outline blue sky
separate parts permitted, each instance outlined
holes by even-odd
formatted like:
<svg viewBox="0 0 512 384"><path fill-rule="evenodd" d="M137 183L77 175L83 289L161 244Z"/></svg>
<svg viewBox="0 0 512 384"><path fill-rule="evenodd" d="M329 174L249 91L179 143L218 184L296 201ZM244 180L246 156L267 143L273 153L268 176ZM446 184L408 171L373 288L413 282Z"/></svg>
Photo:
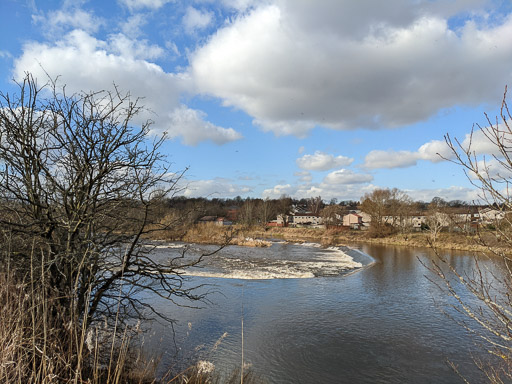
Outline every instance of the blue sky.
<svg viewBox="0 0 512 384"><path fill-rule="evenodd" d="M144 104L152 111L140 118L152 118L155 136L167 131L170 138L163 148L176 171L187 167L185 196L236 197L278 197L284 193L297 198L319 196L325 199L355 200L376 188L397 187L415 199L429 201L435 196L470 201L478 196L458 166L440 159L437 153L448 155L443 138L446 133L463 141L474 123L486 125L484 112L497 115L504 89L512 78L512 7L510 1L464 0L218 0L107 0L0 0L0 88L4 93L15 90L12 79L20 79L27 70L45 82L45 71L74 91L108 89L113 83L136 96L144 97ZM482 137L476 137L477 154L484 155L487 148Z"/></svg>

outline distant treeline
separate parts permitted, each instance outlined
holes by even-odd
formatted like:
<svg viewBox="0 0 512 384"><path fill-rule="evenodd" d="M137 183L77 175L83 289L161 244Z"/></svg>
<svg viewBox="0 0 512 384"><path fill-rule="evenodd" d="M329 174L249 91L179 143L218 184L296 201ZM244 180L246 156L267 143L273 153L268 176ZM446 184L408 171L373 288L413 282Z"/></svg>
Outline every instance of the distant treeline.
<svg viewBox="0 0 512 384"><path fill-rule="evenodd" d="M286 196L282 196L277 199L263 198L243 198L239 196L232 198L214 198L175 196L162 201L162 212L163 216L170 211L179 212L188 212L189 220L196 221L205 216L224 217L234 222L251 225L251 224L266 223L277 218L278 215L287 215L293 212L305 212L321 216L326 207L336 207L338 212L348 212L361 209L361 201L347 200L338 201L337 199L325 200L320 196L311 198L303 198L299 199ZM432 205L450 208L468 208L474 206L464 201L460 200L447 201L439 197L436 197L430 202L408 200L413 204L415 212L426 212Z"/></svg>

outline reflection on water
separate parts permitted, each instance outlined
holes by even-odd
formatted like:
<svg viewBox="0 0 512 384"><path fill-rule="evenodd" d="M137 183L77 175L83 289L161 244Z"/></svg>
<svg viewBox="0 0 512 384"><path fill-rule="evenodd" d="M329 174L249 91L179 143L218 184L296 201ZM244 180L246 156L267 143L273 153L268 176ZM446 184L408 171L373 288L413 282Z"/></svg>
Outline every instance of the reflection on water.
<svg viewBox="0 0 512 384"><path fill-rule="evenodd" d="M432 255L429 250L423 250L371 245L356 245L356 250L372 256L376 263L353 274L343 275L348 267L339 268L328 265L318 269L315 278L246 280L191 276L189 284L210 284L216 286L209 298L212 303L199 310L180 308L154 298L153 302L167 314L178 320L176 331L176 352L172 331L167 327L155 324L152 345L163 353L162 366L175 364L175 353L179 359L189 357L207 359L215 364L218 370L226 372L240 364L241 348L241 311L243 299L244 317L244 357L258 374L271 383L447 383L460 382L459 377L446 365L447 360L453 361L459 369L476 383L481 379L473 364L471 355L480 353L466 331L442 314L441 310L451 301L424 276L430 273L417 259L427 262ZM276 254L276 249L262 249L231 247L226 254L215 259L225 266L223 259L237 258L245 268L252 262L257 271L267 263L275 267L276 260L293 260L299 263L338 263L336 256L344 262L368 264L359 253L345 249L324 253L316 247L282 247L283 253ZM451 262L463 269L470 270L473 266L473 258L454 252L449 254ZM216 269L213 258L203 270L207 272ZM226 336L216 350L212 350L215 343L227 331ZM322 274L324 270L334 272Z"/></svg>

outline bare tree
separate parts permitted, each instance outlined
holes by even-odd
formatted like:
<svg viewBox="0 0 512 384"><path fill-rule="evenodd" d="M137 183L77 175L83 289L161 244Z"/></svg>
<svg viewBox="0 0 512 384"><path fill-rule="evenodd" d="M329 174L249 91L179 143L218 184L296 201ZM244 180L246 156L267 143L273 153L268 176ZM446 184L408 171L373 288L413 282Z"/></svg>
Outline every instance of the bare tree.
<svg viewBox="0 0 512 384"><path fill-rule="evenodd" d="M392 224L388 219L388 217L391 213L391 204L393 200L393 192L389 189L377 189L372 192L364 195L361 200L361 209L371 217L370 232L372 236L379 237L387 235L393 231Z"/></svg>
<svg viewBox="0 0 512 384"><path fill-rule="evenodd" d="M291 213L293 203L292 199L288 196L286 195L282 195L277 202L276 211L277 216L281 218L283 222L283 226L287 228L289 221L289 216Z"/></svg>
<svg viewBox="0 0 512 384"><path fill-rule="evenodd" d="M437 240L440 232L449 225L449 217L446 211L446 202L439 198L433 198L431 202L428 206L426 214L426 224L428 227L430 237L429 241L434 244Z"/></svg>
<svg viewBox="0 0 512 384"><path fill-rule="evenodd" d="M321 196L316 196L318 197L313 197L308 199L308 211L312 213L314 215L319 215L321 210L324 206L323 200L322 200Z"/></svg>
<svg viewBox="0 0 512 384"><path fill-rule="evenodd" d="M262 226L266 228L269 221L276 217L276 200L270 200L268 197L260 201L258 208L258 217L260 222Z"/></svg>
<svg viewBox="0 0 512 384"><path fill-rule="evenodd" d="M321 215L326 226L329 227L336 227L342 225L343 221L343 216L349 211L343 207L336 204L332 204L327 206L321 211Z"/></svg>
<svg viewBox="0 0 512 384"><path fill-rule="evenodd" d="M484 127L478 126L476 131L472 130L468 140L463 143L446 135L446 142L454 156L447 159L462 167L472 184L478 188L480 201L502 213L500 220L490 231L480 227L472 237L485 250L476 255L476 269L470 273L458 270L436 251L439 257L433 263L432 269L441 279L442 286L456 301L455 309L466 316L468 320L461 323L467 330L476 335L490 354L487 362L475 361L491 383L503 383L512 381L512 271L511 267L512 227L509 214L512 210L512 198L510 188L512 180L512 132L510 124L512 118L507 105L507 98L505 89L500 116L493 120L486 115L488 125ZM490 154L483 155L476 144L485 144L486 148L491 149ZM463 299L469 291L474 300Z"/></svg>
<svg viewBox="0 0 512 384"><path fill-rule="evenodd" d="M15 251L1 255L2 266L16 264L18 271L38 278L34 283L50 297L57 298L48 303L49 311L63 328L70 321L83 322L84 327L97 319L111 316L114 309L122 320L129 315L159 315L150 304L141 301L135 293L143 289L171 300L175 297L200 298L192 289L184 286L181 271L184 266L196 263L200 260L186 260L181 256L161 264L148 255L151 249L142 240L152 232L167 228L158 222L158 207L163 198L177 192L182 173L170 173L166 159L159 151L164 138L149 139L150 121L135 127L131 122L141 114L142 107L127 94L106 91L67 95L65 87L59 88L54 80L40 86L29 73L19 85L19 95L0 94L0 224L3 246Z"/></svg>
<svg viewBox="0 0 512 384"><path fill-rule="evenodd" d="M404 192L395 188L391 190L392 198L390 204L390 214L391 212L393 226L397 227L402 234L408 232L412 226L412 221L411 217L415 205L411 198Z"/></svg>

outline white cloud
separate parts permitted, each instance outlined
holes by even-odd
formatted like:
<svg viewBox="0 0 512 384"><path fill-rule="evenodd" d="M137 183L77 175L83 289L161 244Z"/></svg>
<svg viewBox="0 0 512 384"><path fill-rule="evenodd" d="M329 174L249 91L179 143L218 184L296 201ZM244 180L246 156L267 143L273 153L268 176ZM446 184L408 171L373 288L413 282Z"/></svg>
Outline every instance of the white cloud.
<svg viewBox="0 0 512 384"><path fill-rule="evenodd" d="M261 0L222 0L222 2L226 7L234 9L240 12L246 11L248 9L258 4L264 2Z"/></svg>
<svg viewBox="0 0 512 384"><path fill-rule="evenodd" d="M477 179L482 178L487 180L492 179L494 184L503 183L503 181L512 179L512 169L509 164L505 161L499 161L493 157L489 159L482 159L475 162L474 161L475 169L480 177L479 178L475 172L471 171L468 172L469 177L476 180Z"/></svg>
<svg viewBox="0 0 512 384"><path fill-rule="evenodd" d="M154 10L158 9L164 6L164 5L174 0L118 0L120 3L126 6L131 10L136 10L146 8Z"/></svg>
<svg viewBox="0 0 512 384"><path fill-rule="evenodd" d="M109 36L109 47L112 53L116 54L120 57L131 59L150 60L156 59L160 57L164 54L164 50L159 45L151 44L146 40L136 40L128 38L126 35L120 33Z"/></svg>
<svg viewBox="0 0 512 384"><path fill-rule="evenodd" d="M455 1L448 6L441 2L399 0L379 1L374 0L344 1L275 0L270 6L266 2L239 16L220 29L190 57L192 75L201 91L221 98L225 105L234 106L248 112L263 130L304 136L315 126L320 125L334 129L375 128L401 126L427 119L441 109L456 105L474 105L493 100L506 82L511 80L509 64L512 60L512 16L488 25L475 16L457 30L450 29L448 18L457 14L476 15L480 1Z"/></svg>
<svg viewBox="0 0 512 384"><path fill-rule="evenodd" d="M483 129L479 129L467 134L461 144L464 149L469 149L473 153L477 155L494 155L500 157L504 156L500 153L498 145L496 145L497 140L496 135L497 134L501 142L510 149L510 143L512 143L512 133L501 122L501 129L499 126L494 132L492 128L487 127L483 127Z"/></svg>
<svg viewBox="0 0 512 384"><path fill-rule="evenodd" d="M417 154L418 158L423 160L427 160L433 162L439 162L445 159L449 159L453 157L453 153L445 141L433 140L423 145L418 149Z"/></svg>
<svg viewBox="0 0 512 384"><path fill-rule="evenodd" d="M305 155L297 159L296 163L301 169L313 171L325 171L331 169L350 165L354 160L354 159L343 156L334 156L320 151L316 151L313 155Z"/></svg>
<svg viewBox="0 0 512 384"><path fill-rule="evenodd" d="M241 139L242 135L231 128L222 128L204 120L206 117L206 113L196 110L190 109L185 106L181 106L168 115L168 121L162 129L166 131L171 137L178 136L182 137L184 145L197 145L200 141L210 140L215 143L220 145L231 141L235 141Z"/></svg>
<svg viewBox="0 0 512 384"><path fill-rule="evenodd" d="M129 91L134 98L142 97L141 102L148 110L133 122L138 123L150 119L154 121L153 131L169 131L171 136L182 135L184 143L195 144L203 140L210 140L219 144L238 139L242 136L232 129L219 127L204 120L205 115L198 111L194 111L183 106L180 101L181 95L192 90L190 79L186 73L167 73L159 66L147 60L161 56L162 51L158 46L149 44L145 41L134 41L121 34L111 35L107 41L99 40L80 30L74 30L52 45L34 42L26 44L23 48L23 54L15 60L14 77L20 80L26 71L31 72L41 82L46 80L45 70L52 78L59 76L59 81L66 85L68 92L74 92L107 89L115 84L123 91Z"/></svg>
<svg viewBox="0 0 512 384"><path fill-rule="evenodd" d="M453 159L454 155L453 151L445 141L437 140L433 140L419 147L417 151L374 150L369 152L365 157L363 168L369 169L398 168L402 168L416 165L418 160L424 160L436 163L448 159ZM503 155L496 144L496 138L490 138L484 133L488 128L484 126L483 130L475 130L474 132L466 134L460 144L462 149L453 137L452 144L455 150L460 152L469 150L472 156L476 156L480 158L484 155L495 156L502 159ZM501 141L507 145L512 142L512 134L505 128L499 130L498 135Z"/></svg>
<svg viewBox="0 0 512 384"><path fill-rule="evenodd" d="M193 7L189 6L187 9L185 14L183 18L183 23L185 30L189 33L193 33L196 31L201 30L211 25L214 16L212 12L206 11L201 11Z"/></svg>
<svg viewBox="0 0 512 384"><path fill-rule="evenodd" d="M309 183L313 180L313 178L310 172L306 171L302 171L304 172L295 172L294 175L295 176L299 177L300 182Z"/></svg>
<svg viewBox="0 0 512 384"><path fill-rule="evenodd" d="M289 183L284 185L277 185L272 188L268 189L265 189L262 194L263 199L264 198L279 198L284 195L290 196L294 196L297 189L296 187L292 187Z"/></svg>
<svg viewBox="0 0 512 384"><path fill-rule="evenodd" d="M402 168L411 166L416 165L418 158L418 154L408 151L398 151L390 150L386 151L380 150L374 150L365 155L365 161L363 167L369 169L392 168Z"/></svg>
<svg viewBox="0 0 512 384"><path fill-rule="evenodd" d="M440 197L446 201L459 200L465 201L469 203L478 202L480 199L478 190L470 188L457 186L452 186L447 188L431 189L407 190L403 190L415 201L422 201L429 202L435 197Z"/></svg>
<svg viewBox="0 0 512 384"><path fill-rule="evenodd" d="M209 198L220 197L233 197L251 192L250 188L246 186L241 186L230 182L224 179L215 179L211 180L197 180L188 182L188 183L181 193L183 195L190 198L193 197L205 197Z"/></svg>
<svg viewBox="0 0 512 384"><path fill-rule="evenodd" d="M140 13L132 15L128 18L120 25L122 33L126 36L132 38L136 38L142 34L141 28L146 25L148 20L146 15Z"/></svg>
<svg viewBox="0 0 512 384"><path fill-rule="evenodd" d="M373 181L373 176L368 174L364 174L354 173L353 171L345 169L339 169L341 170L334 171L328 174L324 179L324 183L330 185L337 185L354 184L367 183Z"/></svg>
<svg viewBox="0 0 512 384"><path fill-rule="evenodd" d="M453 154L445 141L433 140L421 146L416 152L401 150L402 151L388 150L374 150L369 152L365 157L363 168L370 169L382 169L403 168L416 165L418 160L425 160L433 162L439 162L453 157Z"/></svg>
<svg viewBox="0 0 512 384"><path fill-rule="evenodd" d="M319 184L298 186L284 185L276 185L275 188L264 190L263 197L278 198L284 193L295 198L304 198L320 196L325 200L329 200L333 198L340 200L352 200L359 201L362 196L366 193L370 193L374 190L381 187L371 184L367 184L332 185L324 183ZM457 186L452 186L447 188L408 190L402 190L406 193L415 201L422 201L429 202L435 197L440 197L447 201L458 200L469 202L476 202L483 201L477 189Z"/></svg>
<svg viewBox="0 0 512 384"><path fill-rule="evenodd" d="M84 10L76 8L77 9L64 9L48 12L47 14L41 13L33 15L32 18L35 23L42 24L46 33L52 35L59 35L68 30L79 29L89 33L94 33L98 31L99 27L105 24L103 20Z"/></svg>
<svg viewBox="0 0 512 384"><path fill-rule="evenodd" d="M363 185L359 184L343 185L341 188L340 185L330 185L323 183L317 185L305 186L300 186L292 196L298 198L321 196L323 200L329 200L333 198L340 200L353 200L358 201L365 193L373 191L376 187L371 184Z"/></svg>

